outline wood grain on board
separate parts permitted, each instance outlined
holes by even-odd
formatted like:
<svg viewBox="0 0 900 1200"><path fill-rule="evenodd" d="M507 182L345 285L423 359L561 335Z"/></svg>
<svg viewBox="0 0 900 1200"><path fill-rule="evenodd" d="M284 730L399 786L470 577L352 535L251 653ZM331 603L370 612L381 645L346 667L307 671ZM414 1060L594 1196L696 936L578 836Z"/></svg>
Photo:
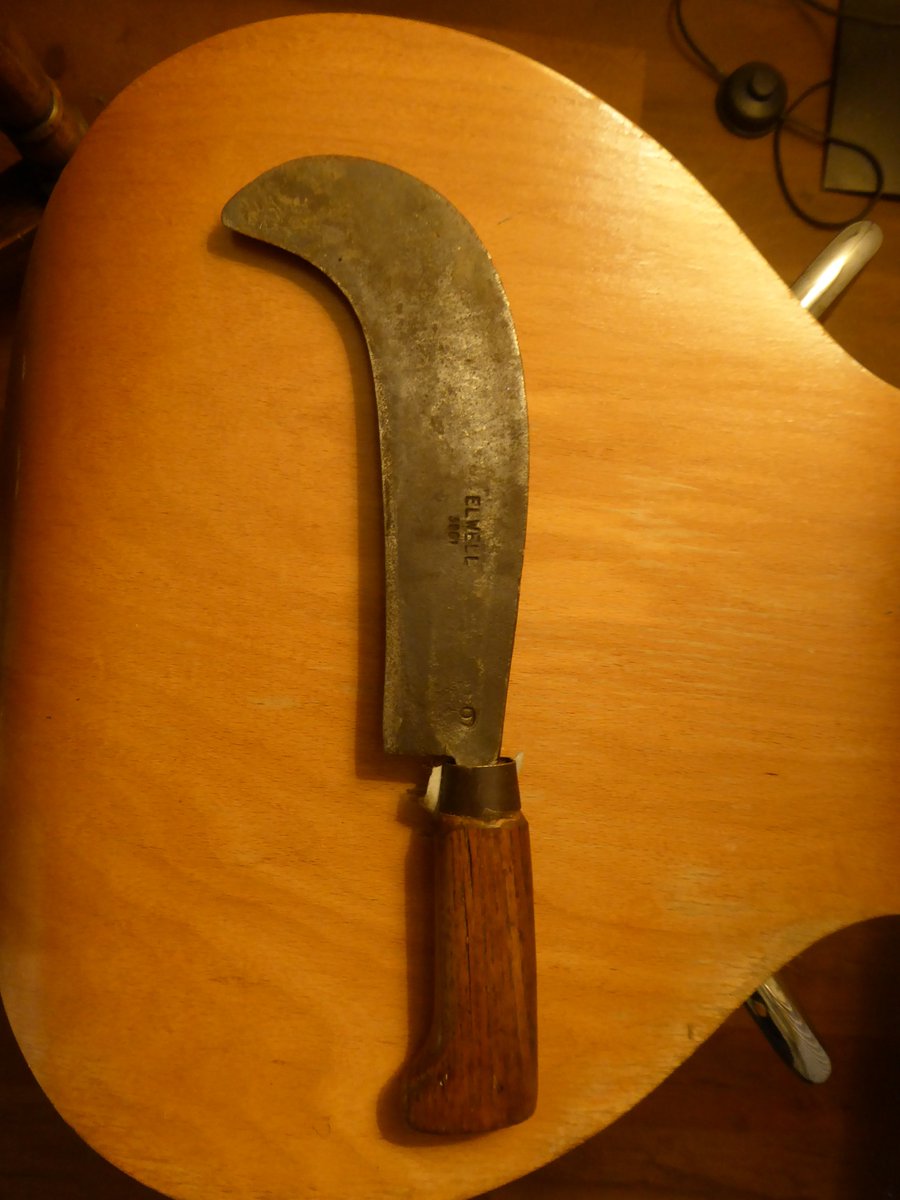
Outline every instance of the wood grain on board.
<svg viewBox="0 0 900 1200"><path fill-rule="evenodd" d="M891 1167L884 1143L878 1141L872 1130L878 1130L879 1122L871 1120L874 1104L870 1105L870 1096L881 1095L883 1103L879 1106L880 1118L884 1122L884 1113L896 1112L896 1091L892 1094L887 1087L872 1089L872 1080L878 1078L878 1070L860 1079L869 1079L868 1085L854 1079L851 1086L846 1065L837 1073L837 1086L842 1087L848 1109L836 1112L828 1108L824 1093L797 1093L794 1081L782 1074L783 1069L773 1058L770 1064L765 1048L754 1030L746 1029L738 1021L729 1024L720 1038L705 1046L696 1059L698 1075L690 1076L691 1064L678 1074L642 1107L647 1114L642 1134L640 1107L600 1138L593 1139L581 1149L535 1176L526 1184L512 1184L505 1191L515 1195L515 1189L522 1189L521 1195L538 1195L541 1188L559 1189L568 1188L573 1194L589 1194L590 1189L604 1186L604 1195L612 1185L622 1188L621 1195L664 1195L665 1196L713 1194L802 1195L802 1191L795 1186L798 1179L818 1179L815 1187L811 1183L808 1188L810 1195L872 1195L864 1188L871 1182L871 1176L881 1162L884 1165L884 1177L889 1183ZM843 358L829 358L823 341L803 342L804 349L814 346L817 349L809 354L802 354L802 366L798 365L798 358L792 357L787 343L793 341L793 354L796 355L797 325L784 332L779 318L783 299L772 290L772 281L768 278L764 286L758 281L763 277L754 273L758 269L752 259L748 279L742 274L741 279L729 274L729 255L716 252L722 249L715 230L708 232L707 221L696 222L696 215L699 210L706 216L705 201L698 201L701 209L694 209L693 218L699 227L695 239L684 239L683 256L687 260L684 270L691 283L686 295L696 297L695 277L700 274L706 256L712 255L722 271L722 280L735 288L748 288L744 299L753 312L760 313L761 327L754 328L746 313L744 318L751 328L748 334L750 345L746 357L750 357L750 350L769 334L775 359L779 353L785 364L791 356L790 370L785 366L781 386L790 394L793 403L799 378L807 382L810 372L818 386L818 402L827 410L823 418L827 427L829 396L837 396L851 387L855 396L860 390L868 396L882 395L874 390L872 381L850 367ZM865 1049L876 1035L871 1034L873 1017L866 1007L872 996L883 996L892 978L889 966L883 964L884 959L890 959L890 923L868 928L879 932L864 934L860 930L840 935L827 944L838 948L831 951L834 957L831 960L824 954L825 946L811 953L814 962L825 963L820 969L828 977L829 988L817 989L815 978L811 985L807 979L807 993L813 997L809 1005L814 1008L818 1025L822 1025L822 1013L828 1014L826 1033L832 1024L837 1036L837 1046L849 1049L854 1063L871 1062L875 1057ZM702 159L702 144L712 142L722 162L711 169L710 178L705 181L719 198L733 200L733 208L739 208L745 194L752 196L750 184L758 188L770 182L766 173L767 165L763 157L763 147L749 151L741 144L740 152L749 154L749 160L755 164L753 168L729 169L728 164L737 161L731 145L725 134L719 135L712 123L703 126L699 118L708 85L699 77L681 105L678 102L669 105L669 118L673 128L678 125L678 114L683 111L686 143L693 137L696 144L695 158ZM729 1113L751 1111L758 1120L760 1111L764 1107L767 1114L760 1123L767 1149L772 1148L772 1157L766 1155L766 1160L777 1162L779 1152L794 1173L783 1177L779 1184L776 1179L777 1172L751 1168L754 1159L745 1144L747 1139L738 1136L730 1141L724 1133L719 1140L734 1147L727 1161L730 1165L723 1166L724 1156L705 1167L701 1160L705 1133L693 1133L694 1130L704 1130L710 1123L711 1113L726 1130L733 1127L728 1126ZM534 39L538 49L542 40L547 52L543 57L550 59L556 54L557 62L554 65L562 65L561 59L571 63L576 68L569 73L577 76L578 63L590 63L590 69L596 71L596 61L584 51L588 35L610 34L612 23L601 31L585 5L576 16L582 21L582 38L569 35L568 38L547 27L547 22L533 21L535 27L518 34L514 30L508 40L514 41L517 36ZM771 261L778 256L777 230L788 224L778 210L778 199L771 192L766 192L762 201L747 200L747 208L757 205L756 217L761 221L764 215L768 224L776 229L776 235L769 234L772 243L767 242L765 233L759 240ZM604 358L603 388L611 388L616 401L616 390L633 385L630 366L622 366L625 354L620 348L617 359L613 354L612 383L605 372L610 366L608 358ZM798 245L790 247L790 253L798 258L797 271L814 252L813 243L820 244L822 238L801 228L799 231L792 217L793 239ZM652 128L654 110L657 122L665 122L664 106L654 100L654 87L663 75L654 76L652 69L649 72L644 102L644 125ZM612 198L617 213L626 213L626 191L635 178L627 173L621 178L610 180L604 178L605 183L612 183L604 198ZM596 270L604 255L621 254L621 244L608 236L599 247L586 236L583 242L589 246L589 265ZM833 878L842 881L847 877L847 866L853 876L853 841L841 846L841 853L829 863ZM638 182L641 186L631 188L634 194L627 198L632 203L635 196L645 195L648 187L656 199L673 199L665 186L654 190L652 166ZM827 483L829 463L833 473L847 469L839 460L839 452L846 442L837 440L829 447L820 466ZM885 344L892 346L891 339L874 337L871 365L876 366L886 377L890 377L891 364L885 366ZM676 54L666 59L664 78L683 80L685 74L691 78L690 69ZM611 289L614 306L621 320L623 298L627 298L628 287L614 276L612 288L608 278L605 296L608 298ZM620 45L639 45L634 20L622 20L618 29ZM814 1136L819 1136L823 1166L815 1164L812 1156L797 1151L797 1144L809 1144L811 1129ZM640 57L633 52L614 50L607 55L613 66L612 75L616 64L640 64ZM660 40L657 37L660 27L648 38L649 44L642 47L651 64L661 61ZM649 378L640 381L648 396L655 387L658 394L664 390L657 381L663 376L664 363L657 366L656 374L649 369ZM32 1180L23 1184L21 1175L16 1178L17 1195L47 1195L52 1200L67 1194L64 1191L26 1193L23 1187L43 1186ZM846 999L848 986L859 988L859 1003L845 1005L847 1011L842 1011L839 1003L835 1014L830 1006L834 1005L834 995ZM721 1053L727 1057L729 1049L736 1057L730 1061L729 1068L722 1070L721 1083L717 1086L716 1081L716 1055L713 1053L717 1045ZM91 1195L98 1195L98 1186L114 1187L132 1187L113 1172L99 1177L107 1182L94 1186ZM748 11L759 10L774 32L774 24L778 15L774 12L776 5L748 5ZM789 1139L780 1139L778 1130L772 1130L772 1111L779 1113L779 1123L787 1126L795 1136ZM578 392L578 380L562 379L553 384L559 394ZM841 947L850 948L850 984L836 967L846 952ZM589 319L585 320L586 329L575 328L574 338L582 337L582 348L587 346L587 336L598 332ZM787 470L786 451L773 437L771 445L776 446L773 472L781 461ZM872 510L861 502L857 513L861 529L872 520ZM883 289L876 329L891 314ZM816 829L813 821L812 841L815 847L827 840L827 830ZM620 830L625 824L624 813L618 818L622 825L616 825L612 818L600 815L605 826ZM47 1180L47 1186L78 1187L77 1181ZM629 233L635 233L635 218L614 230L621 237L623 229ZM736 1106L732 1109L725 1107L725 1115L722 1113L721 1095L723 1089ZM546 364L550 361L546 356L542 361L539 354L536 359L543 362L544 376L541 386L548 388L549 367ZM813 397L807 396L801 411L810 415L814 411ZM860 296L859 304L869 304L859 289L868 285L868 279L861 281L853 298ZM667 1087L679 1098L667 1110L665 1096ZM336 362L341 355L349 352L346 345L332 346ZM619 107L627 110L627 80L621 87L621 95L626 103L619 102ZM364 362L356 360L356 385L364 373ZM820 494L823 519L827 509L827 488ZM617 559L620 571L628 564L624 545L621 556ZM599 1007L592 1012L598 1025L603 1023L603 1009ZM679 371L683 371L690 343L684 339L685 358L679 360ZM644 622L648 612L651 593L644 593ZM882 1052L889 1041L883 1024L880 1044ZM564 429L557 428L557 437L561 436L568 454L569 446ZM836 315L841 319L849 309L850 296ZM819 337L804 324L802 338ZM709 8L698 4L693 7L709 19ZM728 242L728 248L743 263L742 252L739 254L733 248L737 241ZM638 246L645 246L645 231L638 229ZM763 310L770 303L776 311L768 319ZM871 696L871 705L877 706L884 692ZM890 259L880 270L882 280L891 267ZM619 397L619 407L615 410L621 415L625 410L624 397ZM584 503L595 503L593 493L584 493ZM696 1106L683 1103L685 1095L696 1098ZM327 314L332 322L340 322L340 314L335 312ZM746 230L749 223L752 227L753 212L741 223ZM770 806L766 804L764 821L772 821ZM698 301L682 319L687 323L687 317L696 313ZM646 6L647 13L652 8L658 18L662 6ZM319 304L327 304L327 298L320 295L313 296ZM654 310L657 316L666 308L661 301ZM174 313L168 328L171 330L179 323ZM878 492L880 477L872 482L873 492ZM579 482L589 486L589 479L572 481L577 490ZM568 135L575 137L569 121L565 126ZM704 1103L704 1098L714 1094L717 1100ZM883 847L885 854L892 848L886 839ZM726 297L725 314L733 311ZM790 264L790 256L785 249L783 261ZM853 553L864 554L863 548L854 546ZM699 1036L703 1033L700 1022L694 1032ZM432 14L435 20L447 15L439 12ZM600 226L600 231L609 233L611 226ZM679 1114L677 1122L671 1116L676 1107ZM784 278L789 278L792 270L783 269ZM748 1095L756 1099L753 1105L746 1103ZM828 371L822 373L823 354ZM622 481L621 470L616 476L617 485ZM691 1114L695 1114L696 1125L690 1125ZM646 531L647 514L643 518L642 528ZM643 273L644 288L650 274ZM561 153L573 151L564 144ZM712 29L721 38L723 29ZM687 128L692 122L695 130L691 134ZM768 827L768 834L782 832ZM502 11L498 15L498 27L504 15ZM860 1148L867 1147L868 1156L862 1154ZM735 38L736 30L724 31ZM681 155L687 161L691 154L684 152ZM629 597L629 605L634 606L634 596ZM889 643L884 643L889 654L892 648ZM675 149L672 138L666 144ZM717 380L717 387L723 387L722 379ZM602 174L602 169L594 167L596 174ZM616 267L620 267L620 258L615 258ZM621 580L624 595L626 579ZM688 196L695 196L688 185ZM535 265L533 262L528 266L533 273ZM874 573L866 577L875 582ZM578 312L575 315L575 323L581 318ZM653 208L652 222L658 212ZM865 1169L870 1171L869 1179L865 1177ZM619 375L616 375L616 363L619 363ZM608 342L602 343L605 350L608 350ZM781 700L789 705L790 697ZM708 325L703 326L704 333L708 333ZM721 333L723 343L727 329ZM876 564L868 564L873 572ZM860 1166L868 1160L868 1168ZM877 1012L878 1004L870 1005ZM854 1098L858 1108L853 1111ZM597 355L596 347L589 352ZM678 201L683 209L683 197ZM690 270L692 260L697 265ZM642 113L634 112L633 115L640 117ZM690 813L687 813L687 822L690 823ZM620 678L623 664L619 664ZM801 1094L805 1097L801 1102L798 1098ZM884 455L877 461L885 462ZM678 1082L687 1078L687 1084ZM796 409L789 414L794 418ZM602 60L602 47L598 53ZM636 803L640 813L640 800ZM721 136L721 146L716 140ZM812 250L807 255L806 246ZM631 817L633 806L628 809ZM550 334L544 334L549 342ZM789 564L781 564L789 570ZM826 812L826 824L830 818ZM692 1091L691 1079L695 1080ZM877 1014L874 1021L877 1029ZM740 1064L736 1072L735 1063ZM771 358L766 357L769 366ZM370 672L371 679L376 672ZM166 336L174 336L174 331ZM539 344L541 334L537 334ZM343 336L349 337L345 330ZM700 135L697 128L704 132ZM102 1171L102 1164L97 1169Z"/></svg>

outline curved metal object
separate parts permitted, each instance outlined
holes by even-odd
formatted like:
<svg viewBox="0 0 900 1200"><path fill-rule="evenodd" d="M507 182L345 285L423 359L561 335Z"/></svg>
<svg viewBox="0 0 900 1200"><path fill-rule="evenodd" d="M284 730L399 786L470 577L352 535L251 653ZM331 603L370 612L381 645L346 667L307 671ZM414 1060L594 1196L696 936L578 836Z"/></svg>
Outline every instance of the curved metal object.
<svg viewBox="0 0 900 1200"><path fill-rule="evenodd" d="M451 757L465 767L493 763L499 754L523 558L527 499L527 422L520 357L507 300L488 254L471 226L445 198L419 180L382 162L341 156L300 158L268 171L236 194L223 210L227 227L294 253L320 269L341 289L359 317L371 359L380 428L386 552L386 649L384 741L387 752Z"/></svg>
<svg viewBox="0 0 900 1200"><path fill-rule="evenodd" d="M521 1122L533 1113L537 1097L536 964L529 832L520 805L515 762L499 757L523 557L527 500L527 425L521 363L506 296L486 250L463 216L432 188L400 170L368 159L329 156L298 159L265 173L231 199L222 214L225 226L296 254L321 270L342 290L356 312L368 345L379 418L385 530L386 655L383 730L386 751L447 758L439 796L435 840L435 996L431 1031L409 1065L405 1085L406 1120L414 1130L439 1134L483 1133Z"/></svg>
<svg viewBox="0 0 900 1200"><path fill-rule="evenodd" d="M865 220L853 223L837 235L792 285L791 290L805 309L818 318L823 314L859 273L880 247L883 237L880 227L872 221Z"/></svg>
<svg viewBox="0 0 900 1200"><path fill-rule="evenodd" d="M780 976L769 977L744 1003L752 1017L782 1060L808 1083L823 1083L830 1077L832 1066L829 1056L808 1023Z"/></svg>

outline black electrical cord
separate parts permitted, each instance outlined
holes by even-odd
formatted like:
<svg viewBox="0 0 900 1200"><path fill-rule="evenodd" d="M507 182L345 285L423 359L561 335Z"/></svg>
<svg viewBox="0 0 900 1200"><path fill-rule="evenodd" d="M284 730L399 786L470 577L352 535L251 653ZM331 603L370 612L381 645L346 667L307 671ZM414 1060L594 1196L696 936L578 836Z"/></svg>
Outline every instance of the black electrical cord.
<svg viewBox="0 0 900 1200"><path fill-rule="evenodd" d="M684 20L682 0L671 0L670 11L676 26L684 42L704 71L720 84L727 78L727 73L721 68L702 50L689 31ZM820 144L824 136L821 132L793 118L788 124L792 131Z"/></svg>
<svg viewBox="0 0 900 1200"><path fill-rule="evenodd" d="M672 0L670 10L681 37L698 62L716 82L722 82L726 77L726 73L719 68L706 54L694 40L689 31L684 20L682 6L682 0Z"/></svg>
<svg viewBox="0 0 900 1200"><path fill-rule="evenodd" d="M792 114L813 93L826 87L832 82L828 79L811 86L787 107L773 129L773 152L776 180L789 209L810 225L824 229L840 229L867 216L882 197L884 188L884 174L880 163L873 153L860 145L830 136L796 119ZM821 145L841 146L862 155L872 167L875 175L875 189L857 216L838 221L824 220L804 209L790 190L785 176L781 142L782 134L785 129ZM683 0L671 0L670 12L680 35L700 67L720 85L728 75L702 50L687 28L683 14ZM814 6L838 15L836 11L819 4L819 0L801 0Z"/></svg>
<svg viewBox="0 0 900 1200"><path fill-rule="evenodd" d="M868 25L879 28L900 28L900 18L882 18L871 15L855 13L834 7L819 0L800 0L806 6L822 14L832 17Z"/></svg>
<svg viewBox="0 0 900 1200"><path fill-rule="evenodd" d="M773 156L776 178L785 201L794 213L809 224L822 229L840 229L849 224L864 219L871 211L881 198L884 190L884 174L879 160L867 149L857 144L823 134L817 134L816 138L821 144L840 146L862 155L872 167L875 177L875 186L871 195L862 208L855 216L837 221L822 219L802 208L790 190L785 176L781 148L782 131L786 128L792 129L791 115L810 95L830 85L831 80L827 79L808 87L785 111L773 130Z"/></svg>

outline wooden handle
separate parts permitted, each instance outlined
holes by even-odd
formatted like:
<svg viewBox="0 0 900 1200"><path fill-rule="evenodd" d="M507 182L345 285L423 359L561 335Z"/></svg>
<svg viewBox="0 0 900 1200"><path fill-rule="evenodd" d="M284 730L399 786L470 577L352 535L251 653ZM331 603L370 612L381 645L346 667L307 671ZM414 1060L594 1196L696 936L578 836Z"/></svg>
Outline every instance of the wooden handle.
<svg viewBox="0 0 900 1200"><path fill-rule="evenodd" d="M481 1133L519 1123L533 1114L537 1096L536 971L531 861L528 824L519 811L479 818L452 812L439 812L435 842L435 994L432 1026L426 1043L411 1065L407 1083L407 1120L416 1130L445 1134Z"/></svg>
<svg viewBox="0 0 900 1200"><path fill-rule="evenodd" d="M46 74L25 40L11 23L3 20L0 24L0 126L26 160L49 174L58 174L70 159L86 130L84 119L75 108L64 100L52 79Z"/></svg>

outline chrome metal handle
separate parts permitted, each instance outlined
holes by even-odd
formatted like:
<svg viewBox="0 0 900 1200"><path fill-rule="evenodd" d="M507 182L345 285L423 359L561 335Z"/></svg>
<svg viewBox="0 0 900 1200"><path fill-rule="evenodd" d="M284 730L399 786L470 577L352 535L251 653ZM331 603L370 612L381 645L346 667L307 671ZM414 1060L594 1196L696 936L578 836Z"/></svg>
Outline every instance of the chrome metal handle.
<svg viewBox="0 0 900 1200"><path fill-rule="evenodd" d="M820 317L855 278L880 247L883 237L880 227L873 222L864 220L849 225L834 238L792 285L791 290L803 307L816 317Z"/></svg>
<svg viewBox="0 0 900 1200"><path fill-rule="evenodd" d="M745 1002L745 1006L780 1058L802 1078L811 1083L822 1083L830 1077L832 1066L829 1056L807 1021L781 977L776 975L765 981Z"/></svg>

